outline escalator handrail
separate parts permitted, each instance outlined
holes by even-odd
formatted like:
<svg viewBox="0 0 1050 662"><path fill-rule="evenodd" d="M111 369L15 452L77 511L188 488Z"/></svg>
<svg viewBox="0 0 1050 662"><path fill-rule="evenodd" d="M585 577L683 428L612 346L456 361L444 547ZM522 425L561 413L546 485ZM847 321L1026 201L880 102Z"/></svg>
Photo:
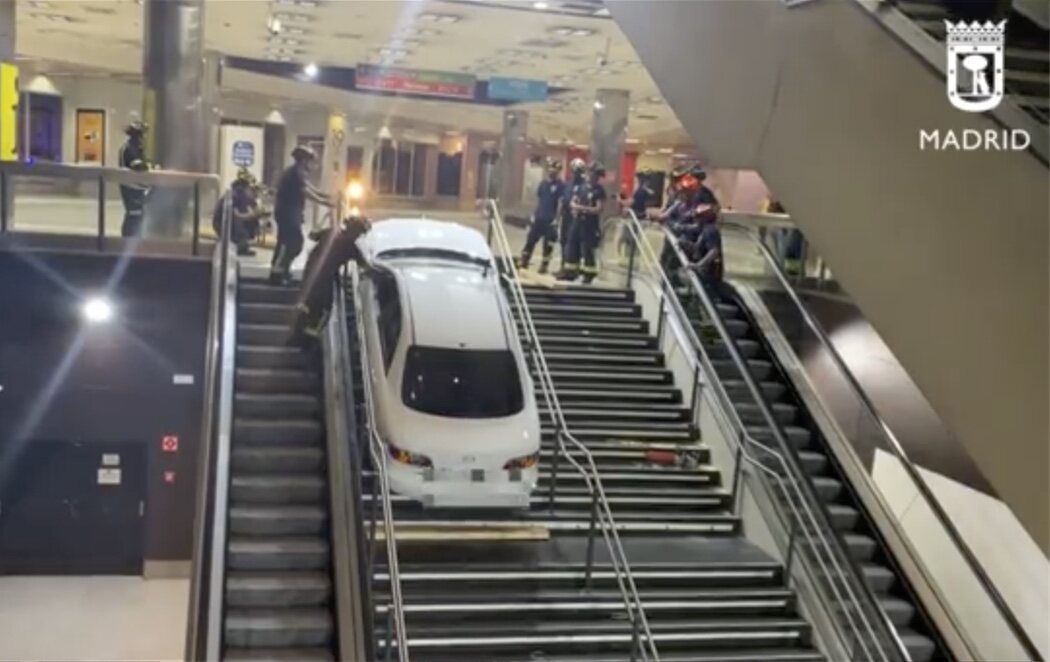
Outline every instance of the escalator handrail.
<svg viewBox="0 0 1050 662"><path fill-rule="evenodd" d="M336 609L339 654L342 659L367 660L369 647L364 606L370 604L367 578L361 572L368 565L363 562L362 515L359 475L360 470L358 429L353 398L354 380L350 358L351 346L347 329L344 278L340 274L334 292L333 320L327 324L324 341L325 360L327 453L331 512L332 564L334 572L334 598Z"/></svg>
<svg viewBox="0 0 1050 662"><path fill-rule="evenodd" d="M360 274L354 265L351 269L353 281L351 288L353 297L358 338L359 359L361 363L362 373L361 383L367 415L367 425L369 437L369 450L372 461L373 481L378 481L383 521L384 541L387 557L387 567L393 623L399 662L409 662L409 652L397 547L396 528L393 519L388 469L388 458L387 445L376 428L376 419L371 380L371 366L367 349L366 330L364 326L358 283Z"/></svg>
<svg viewBox="0 0 1050 662"><path fill-rule="evenodd" d="M228 493L229 454L232 430L238 262L233 257L229 230L232 214L231 200L228 195L223 208L221 237L213 249L208 330L205 355L204 396L198 470L193 556L185 655L187 660L218 661L221 655Z"/></svg>
<svg viewBox="0 0 1050 662"><path fill-rule="evenodd" d="M807 326L817 338L823 350L832 360L854 395L877 424L884 437L888 447L900 463L980 583L1030 659L1042 662L1041 654L981 563L956 527L888 424L878 412L877 408L835 347L821 325L812 315L766 245L752 228L736 223L726 222L724 226L743 234L755 244L764 260L786 292Z"/></svg>
<svg viewBox="0 0 1050 662"><path fill-rule="evenodd" d="M824 548L834 570L834 576L818 555L817 560L828 577L841 576L848 600L831 584L835 597L841 602L855 605L872 642L878 642L879 638L851 584L855 584L869 606L879 616L880 624L902 660L911 660L910 656L891 621L861 577L860 572L837 538L829 539L823 532L833 530L817 497L793 455L780 427L724 324L719 313L693 271L687 270L689 286L702 302L728 353L772 433L779 451L772 449L752 437L748 432L715 372L706 349L697 336L678 300L673 287L647 241L640 221L632 210L628 209L624 220L640 253L668 290L672 308L678 317L679 325L685 329L695 352L699 355L718 394L723 409L737 428L740 440L737 446L742 455L748 455L746 445L752 444L773 456L791 479L790 484L804 512L800 512L792 499L784 499L800 523L810 522L813 536L806 525L801 527L802 533L816 543L810 549ZM690 263L678 245L677 239L666 227L658 226L682 265ZM851 628L858 636L857 642L868 642L847 609L846 614ZM877 643L876 650L883 661L892 659ZM756 463L756 458L748 457L749 463ZM843 569L840 557L847 567Z"/></svg>
<svg viewBox="0 0 1050 662"><path fill-rule="evenodd" d="M642 658L659 662L659 653L624 549L605 493L597 466L589 449L571 434L563 412L536 328L532 318L513 257L514 253L508 238L501 213L495 200L487 199L484 208L495 240L502 255L496 258L506 266L503 275L519 312L535 364L537 379L558 431L555 436L556 452L564 454L565 458L582 477L589 492L594 497L602 535L608 549L613 571L628 615L639 630L640 642L649 649L641 648ZM587 469L580 465L564 445L567 439L584 459Z"/></svg>

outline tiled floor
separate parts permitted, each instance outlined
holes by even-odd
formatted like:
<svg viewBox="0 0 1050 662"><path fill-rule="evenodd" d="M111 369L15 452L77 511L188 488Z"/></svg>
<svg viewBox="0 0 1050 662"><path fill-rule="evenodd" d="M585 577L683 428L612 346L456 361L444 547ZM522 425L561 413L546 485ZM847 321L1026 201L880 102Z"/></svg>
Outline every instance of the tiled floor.
<svg viewBox="0 0 1050 662"><path fill-rule="evenodd" d="M188 579L145 580L134 577L64 577L0 577L0 660L93 660L109 662L123 660L181 660L183 656L188 594Z"/></svg>

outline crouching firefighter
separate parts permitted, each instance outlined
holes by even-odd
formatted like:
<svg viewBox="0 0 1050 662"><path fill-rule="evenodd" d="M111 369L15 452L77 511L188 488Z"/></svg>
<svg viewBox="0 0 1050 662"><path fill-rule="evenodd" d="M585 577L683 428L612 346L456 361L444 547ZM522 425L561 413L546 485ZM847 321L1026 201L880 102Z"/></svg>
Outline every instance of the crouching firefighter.
<svg viewBox="0 0 1050 662"><path fill-rule="evenodd" d="M320 231L315 235L317 243L308 255L293 322L292 339L293 344L306 345L317 341L326 324L332 308L335 284L341 267L351 259L365 267L367 263L355 242L370 230L371 226L367 219L358 215L350 215L340 224Z"/></svg>
<svg viewBox="0 0 1050 662"><path fill-rule="evenodd" d="M537 205L533 216L533 220L524 245L519 264L521 268L528 268L536 244L543 238L542 259L538 272L542 274L547 273L555 243L558 237L557 221L565 195L566 184L561 178L561 163L555 160L547 160L547 178L539 184L537 191Z"/></svg>
<svg viewBox="0 0 1050 662"><path fill-rule="evenodd" d="M570 206L574 214L574 220L570 228L562 272L558 276L558 280L573 281L581 274L584 285L592 282L597 275L596 250L600 240L600 225L601 213L607 195L602 183L605 173L604 166L599 162L592 162L588 167L588 181L578 188Z"/></svg>

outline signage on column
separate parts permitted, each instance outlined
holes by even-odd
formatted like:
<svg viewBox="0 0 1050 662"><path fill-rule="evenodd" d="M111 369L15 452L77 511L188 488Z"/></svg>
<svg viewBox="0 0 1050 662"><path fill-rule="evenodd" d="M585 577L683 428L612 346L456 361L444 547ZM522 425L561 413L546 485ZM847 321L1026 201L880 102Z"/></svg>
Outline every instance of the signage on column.
<svg viewBox="0 0 1050 662"><path fill-rule="evenodd" d="M407 93L455 98L473 99L475 95L476 78L472 75L448 72L385 67L367 64L359 64L355 71L355 85L356 89Z"/></svg>
<svg viewBox="0 0 1050 662"><path fill-rule="evenodd" d="M519 101L546 101L548 97L548 82L540 80L524 79L497 77L491 77L488 82L487 94L490 99L512 100Z"/></svg>
<svg viewBox="0 0 1050 662"><path fill-rule="evenodd" d="M238 140L233 143L232 148L232 162L239 167L248 167L254 164L255 160L255 145L251 142L244 140Z"/></svg>

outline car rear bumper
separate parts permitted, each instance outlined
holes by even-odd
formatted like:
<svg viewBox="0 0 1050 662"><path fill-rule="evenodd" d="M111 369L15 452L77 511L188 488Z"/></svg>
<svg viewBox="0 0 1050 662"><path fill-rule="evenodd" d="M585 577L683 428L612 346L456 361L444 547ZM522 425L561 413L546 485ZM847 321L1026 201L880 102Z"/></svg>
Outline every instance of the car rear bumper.
<svg viewBox="0 0 1050 662"><path fill-rule="evenodd" d="M530 503L530 495L536 484L538 472L536 467L522 470L501 470L467 469L452 471L439 471L410 466L391 461L387 464L390 486L393 491L420 502L426 507L443 508L527 508Z"/></svg>

